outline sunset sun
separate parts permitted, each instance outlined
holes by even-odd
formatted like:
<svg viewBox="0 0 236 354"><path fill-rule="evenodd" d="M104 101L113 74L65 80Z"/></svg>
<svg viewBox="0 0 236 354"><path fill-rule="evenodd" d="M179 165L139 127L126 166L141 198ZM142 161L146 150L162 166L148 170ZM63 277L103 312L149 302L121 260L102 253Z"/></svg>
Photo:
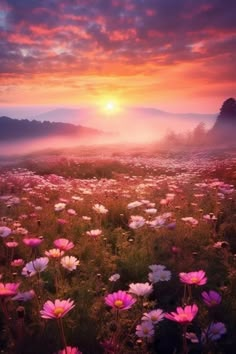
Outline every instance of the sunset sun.
<svg viewBox="0 0 236 354"><path fill-rule="evenodd" d="M104 108L106 112L111 113L115 113L113 112L117 111L117 103L113 101L108 101L107 103L106 101Z"/></svg>

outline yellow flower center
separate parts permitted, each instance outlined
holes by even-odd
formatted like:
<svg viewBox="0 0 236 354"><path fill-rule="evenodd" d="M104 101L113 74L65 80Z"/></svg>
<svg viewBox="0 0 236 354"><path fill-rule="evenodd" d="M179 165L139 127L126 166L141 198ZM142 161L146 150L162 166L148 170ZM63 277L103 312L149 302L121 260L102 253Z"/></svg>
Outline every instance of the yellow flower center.
<svg viewBox="0 0 236 354"><path fill-rule="evenodd" d="M189 322L189 319L188 314L187 316L184 312L183 314L179 314L179 317L181 321L186 322L184 321Z"/></svg>
<svg viewBox="0 0 236 354"><path fill-rule="evenodd" d="M62 307L56 307L53 312L54 312L55 316L60 317L60 315L64 313L64 308Z"/></svg>
<svg viewBox="0 0 236 354"><path fill-rule="evenodd" d="M123 306L123 301L118 299L118 301L117 299L114 303L115 307L120 308L124 307Z"/></svg>
<svg viewBox="0 0 236 354"><path fill-rule="evenodd" d="M192 283L198 283L199 279L196 277L192 277L191 280Z"/></svg>

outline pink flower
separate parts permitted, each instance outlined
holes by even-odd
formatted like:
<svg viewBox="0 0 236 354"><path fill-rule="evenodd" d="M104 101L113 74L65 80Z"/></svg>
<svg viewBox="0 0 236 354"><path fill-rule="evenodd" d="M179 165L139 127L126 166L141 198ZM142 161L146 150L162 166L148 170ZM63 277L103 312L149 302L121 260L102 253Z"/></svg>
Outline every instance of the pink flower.
<svg viewBox="0 0 236 354"><path fill-rule="evenodd" d="M142 321L150 321L154 324L156 324L164 319L165 315L165 314L162 309L156 309L151 311L147 313L145 313L143 314Z"/></svg>
<svg viewBox="0 0 236 354"><path fill-rule="evenodd" d="M15 259L11 262L11 266L18 267L22 266L24 264L24 260L22 259Z"/></svg>
<svg viewBox="0 0 236 354"><path fill-rule="evenodd" d="M64 238L59 238L61 239L58 239L54 241L54 245L59 249L63 251L67 251L73 248L74 247L74 243L70 241L69 240Z"/></svg>
<svg viewBox="0 0 236 354"><path fill-rule="evenodd" d="M47 251L45 251L45 255L50 258L58 258L63 256L64 255L64 251L62 251L59 249L54 248L56 249L51 249Z"/></svg>
<svg viewBox="0 0 236 354"><path fill-rule="evenodd" d="M202 296L203 300L208 307L213 307L219 304L221 304L220 303L222 299L221 295L215 291L211 290L210 290L208 294L206 291L202 292Z"/></svg>
<svg viewBox="0 0 236 354"><path fill-rule="evenodd" d="M185 308L177 307L177 312L173 312L165 314L165 317L170 320L177 322L184 325L189 323L193 320L196 315L198 311L198 308L195 304L191 306L190 305L183 307Z"/></svg>
<svg viewBox="0 0 236 354"><path fill-rule="evenodd" d="M82 353L78 348L74 347L67 346L65 349L61 350L60 350L55 354L82 354Z"/></svg>
<svg viewBox="0 0 236 354"><path fill-rule="evenodd" d="M146 296L150 295L153 290L153 286L147 282L145 283L131 283L129 286L129 293L131 293L138 296Z"/></svg>
<svg viewBox="0 0 236 354"><path fill-rule="evenodd" d="M31 247L36 247L40 245L42 243L43 239L37 238L24 238L23 241L24 244Z"/></svg>
<svg viewBox="0 0 236 354"><path fill-rule="evenodd" d="M96 238L102 234L102 230L98 229L94 229L94 230L87 231L86 234L91 237L94 238Z"/></svg>
<svg viewBox="0 0 236 354"><path fill-rule="evenodd" d="M200 270L198 271L186 273L179 273L180 281L183 283L193 285L198 285L198 286L206 284L207 280L207 278L205 272L202 270Z"/></svg>
<svg viewBox="0 0 236 354"><path fill-rule="evenodd" d="M48 300L43 306L43 310L40 311L41 317L47 319L56 319L64 317L75 305L74 306L74 301L69 299L65 300L62 300L56 299L54 304L52 301Z"/></svg>
<svg viewBox="0 0 236 354"><path fill-rule="evenodd" d="M11 242L6 242L5 245L9 248L14 248L18 246L18 242L13 241Z"/></svg>
<svg viewBox="0 0 236 354"><path fill-rule="evenodd" d="M17 294L18 288L20 284L21 283L5 283L7 284L0 283L0 297L4 297L13 296Z"/></svg>
<svg viewBox="0 0 236 354"><path fill-rule="evenodd" d="M132 307L132 306L136 301L136 299L134 298L129 294L124 291L120 290L117 292L115 292L111 294L108 294L105 298L105 303L109 306L115 309L120 310L126 310Z"/></svg>
<svg viewBox="0 0 236 354"><path fill-rule="evenodd" d="M4 238L10 235L12 231L11 229L5 226L0 226L0 237Z"/></svg>
<svg viewBox="0 0 236 354"><path fill-rule="evenodd" d="M152 322L150 321L144 321L140 323L142 324L136 326L136 335L141 338L149 338L153 336L155 331L154 332L154 327Z"/></svg>

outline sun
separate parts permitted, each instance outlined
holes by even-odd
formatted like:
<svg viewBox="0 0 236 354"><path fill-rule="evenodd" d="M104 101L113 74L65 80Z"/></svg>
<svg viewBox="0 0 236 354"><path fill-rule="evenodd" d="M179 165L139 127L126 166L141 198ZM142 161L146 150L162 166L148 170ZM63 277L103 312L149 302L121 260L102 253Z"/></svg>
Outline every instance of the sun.
<svg viewBox="0 0 236 354"><path fill-rule="evenodd" d="M109 101L105 103L105 107L104 107L106 112L111 113L115 112L117 109L117 104L113 101Z"/></svg>

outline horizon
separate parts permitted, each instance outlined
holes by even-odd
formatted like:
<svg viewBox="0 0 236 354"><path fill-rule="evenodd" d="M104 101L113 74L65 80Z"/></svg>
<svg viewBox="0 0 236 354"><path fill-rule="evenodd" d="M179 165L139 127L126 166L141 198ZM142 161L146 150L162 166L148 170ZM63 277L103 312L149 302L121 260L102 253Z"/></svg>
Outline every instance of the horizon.
<svg viewBox="0 0 236 354"><path fill-rule="evenodd" d="M210 114L217 112L225 98L235 96L235 56L236 40L235 33L236 27L234 15L236 8L235 2L231 0L226 5L218 1L201 0L197 2L166 0L156 2L152 0L142 1L103 0L91 1L76 0L72 2L66 1L61 2L41 0L40 4L34 1L2 0L0 7L0 47L1 51L0 64L0 109L8 105L12 107L23 105L64 106L83 106L106 105L115 100L120 107L139 105L176 113L193 112Z"/></svg>

